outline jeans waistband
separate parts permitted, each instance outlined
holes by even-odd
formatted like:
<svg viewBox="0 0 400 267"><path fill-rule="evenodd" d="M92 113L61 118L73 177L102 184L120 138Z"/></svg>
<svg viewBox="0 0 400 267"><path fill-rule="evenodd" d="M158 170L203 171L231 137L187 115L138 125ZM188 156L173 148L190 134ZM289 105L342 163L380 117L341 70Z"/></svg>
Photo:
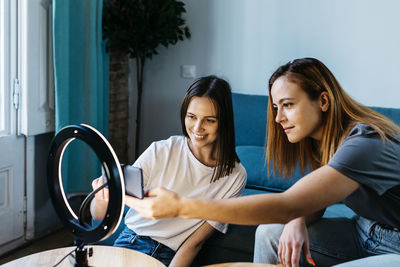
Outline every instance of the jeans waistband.
<svg viewBox="0 0 400 267"><path fill-rule="evenodd" d="M378 223L376 224L383 228L394 231L399 232L400 232L400 228L398 227L394 227L386 224L380 223Z"/></svg>
<svg viewBox="0 0 400 267"><path fill-rule="evenodd" d="M394 227L390 225L374 221L371 220L361 216L357 215L355 218L356 221L361 228L366 229L373 227L375 225L380 227L381 228L397 232L400 232L400 227Z"/></svg>

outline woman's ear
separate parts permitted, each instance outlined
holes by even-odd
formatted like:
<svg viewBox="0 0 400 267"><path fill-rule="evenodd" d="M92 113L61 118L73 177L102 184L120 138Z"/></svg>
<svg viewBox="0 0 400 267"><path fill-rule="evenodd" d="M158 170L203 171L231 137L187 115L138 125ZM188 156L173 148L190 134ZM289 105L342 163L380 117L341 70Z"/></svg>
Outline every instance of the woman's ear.
<svg viewBox="0 0 400 267"><path fill-rule="evenodd" d="M320 94L320 107L322 111L322 112L326 112L329 108L330 103L329 98L329 96L327 92L325 91Z"/></svg>

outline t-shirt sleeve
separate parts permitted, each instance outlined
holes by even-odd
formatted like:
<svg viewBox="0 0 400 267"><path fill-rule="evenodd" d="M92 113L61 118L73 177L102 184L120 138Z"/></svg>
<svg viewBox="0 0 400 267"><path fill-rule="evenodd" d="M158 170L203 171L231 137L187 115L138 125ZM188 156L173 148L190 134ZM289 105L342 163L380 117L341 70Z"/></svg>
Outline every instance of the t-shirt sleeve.
<svg viewBox="0 0 400 267"><path fill-rule="evenodd" d="M245 187L246 182L247 178L247 174L245 169L241 164L238 169L240 170L233 175L236 177L232 178L234 181L233 186L230 188L229 189L222 198L226 198L239 197L242 193Z"/></svg>
<svg viewBox="0 0 400 267"><path fill-rule="evenodd" d="M230 178L234 181L222 197L222 199L227 198L239 197L242 193L244 189L246 182L247 178L247 174L245 169L241 164L238 169L240 169L238 171L233 174L230 175L234 176ZM206 221L217 230L225 234L227 232L228 228L228 224L214 221Z"/></svg>
<svg viewBox="0 0 400 267"><path fill-rule="evenodd" d="M344 175L374 190L380 195L384 193L389 189L396 185L397 182L395 178L398 174L399 164L399 160L397 155L399 155L399 145L389 139L385 140L381 139L379 135L375 134L370 136L351 136L345 139L328 164L329 165Z"/></svg>

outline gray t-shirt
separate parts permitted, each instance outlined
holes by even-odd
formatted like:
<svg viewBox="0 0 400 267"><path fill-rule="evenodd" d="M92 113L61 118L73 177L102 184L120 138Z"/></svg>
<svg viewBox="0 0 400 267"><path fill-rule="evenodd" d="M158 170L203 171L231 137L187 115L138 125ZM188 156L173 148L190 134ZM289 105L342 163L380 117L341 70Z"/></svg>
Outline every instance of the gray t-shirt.
<svg viewBox="0 0 400 267"><path fill-rule="evenodd" d="M344 175L360 183L362 186L346 198L343 202L357 214L368 219L395 227L400 227L400 140L386 139L388 140L382 140L376 131L371 127L367 125L358 123L350 132L327 165L332 167Z"/></svg>

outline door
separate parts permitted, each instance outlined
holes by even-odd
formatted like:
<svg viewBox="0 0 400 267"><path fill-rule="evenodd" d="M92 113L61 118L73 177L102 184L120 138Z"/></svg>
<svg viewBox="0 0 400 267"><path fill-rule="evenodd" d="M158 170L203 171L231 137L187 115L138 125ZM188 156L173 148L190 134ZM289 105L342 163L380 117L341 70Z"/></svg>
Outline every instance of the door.
<svg viewBox="0 0 400 267"><path fill-rule="evenodd" d="M24 239L24 209L25 187L25 139L22 135L18 135L19 99L19 84L17 78L18 74L17 15L17 1L11 0L2 0L0 3L0 225L0 254L4 253L8 247L10 250L10 245Z"/></svg>

